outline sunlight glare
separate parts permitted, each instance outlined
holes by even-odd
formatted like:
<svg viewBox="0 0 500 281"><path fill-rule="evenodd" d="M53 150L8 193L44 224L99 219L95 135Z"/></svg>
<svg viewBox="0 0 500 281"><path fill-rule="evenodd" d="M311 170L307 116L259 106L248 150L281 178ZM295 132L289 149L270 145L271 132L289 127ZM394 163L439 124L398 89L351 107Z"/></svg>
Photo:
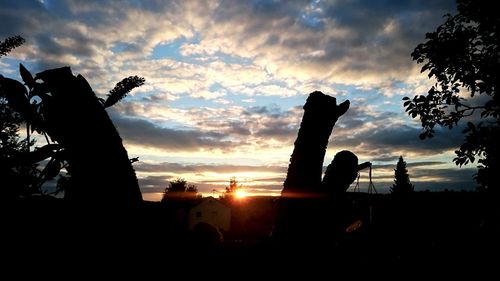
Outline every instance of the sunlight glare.
<svg viewBox="0 0 500 281"><path fill-rule="evenodd" d="M235 197L238 199L243 199L247 197L248 196L247 192L244 191L244 190L238 189L240 190L235 191Z"/></svg>

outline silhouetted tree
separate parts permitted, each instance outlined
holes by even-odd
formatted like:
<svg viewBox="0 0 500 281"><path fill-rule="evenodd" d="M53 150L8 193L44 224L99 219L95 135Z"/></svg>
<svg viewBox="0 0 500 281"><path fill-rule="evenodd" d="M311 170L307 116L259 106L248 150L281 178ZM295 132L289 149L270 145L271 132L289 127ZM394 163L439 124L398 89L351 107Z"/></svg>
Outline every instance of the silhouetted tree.
<svg viewBox="0 0 500 281"><path fill-rule="evenodd" d="M242 186L238 184L238 182L236 179L236 177L231 177L229 183L229 185L225 187L225 191L220 198L223 200L229 201L233 200L236 193L236 192L242 188Z"/></svg>
<svg viewBox="0 0 500 281"><path fill-rule="evenodd" d="M192 184L188 184L188 187L186 188L186 192L191 193L198 194L198 190L196 185Z"/></svg>
<svg viewBox="0 0 500 281"><path fill-rule="evenodd" d="M411 100L407 97L403 98L406 111L414 118L419 116L423 130L420 136L423 139L433 137L435 125L451 128L458 125L459 121L465 118L469 121L464 131L465 141L456 152L457 157L453 161L460 166L472 163L478 158L479 168L476 177L477 182L486 189L498 189L497 173L500 169L499 165L500 155L499 149L500 137L500 99L498 95L499 84L500 54L499 50L500 36L500 18L494 2L483 0L474 1L470 0L457 0L458 15L447 15L446 21L433 32L426 34L426 42L418 45L412 54L413 59L419 64L423 64L422 71L429 71L428 78L435 78L438 82L428 91L427 95L417 95Z"/></svg>
<svg viewBox="0 0 500 281"><path fill-rule="evenodd" d="M43 182L40 178L40 171L37 169L38 163L17 163L13 160L19 157L35 144L35 141L28 138L21 140L19 134L21 124L25 121L22 116L11 107L8 103L4 89L0 86L0 174L2 175L0 179L2 188L0 191L2 197L11 199L22 196L29 196L33 194L43 194L40 188ZM23 44L25 41L21 36L14 36L6 39L0 42L0 57L7 55L13 49Z"/></svg>
<svg viewBox="0 0 500 281"><path fill-rule="evenodd" d="M190 199L194 199L199 197L197 186L193 184L188 184L186 180L181 178L177 178L176 180L170 181L168 186L165 189L163 194L162 201L163 202L167 200Z"/></svg>
<svg viewBox="0 0 500 281"><path fill-rule="evenodd" d="M391 193L396 194L406 194L410 193L414 191L414 187L411 183L410 180L406 166L406 162L404 161L402 156L400 156L395 170L395 177L393 186L391 188Z"/></svg>
<svg viewBox="0 0 500 281"><path fill-rule="evenodd" d="M229 186L226 187L226 194L234 194L240 187L239 188L238 183L235 176L230 178Z"/></svg>
<svg viewBox="0 0 500 281"><path fill-rule="evenodd" d="M185 192L187 188L187 181L181 178L179 178L177 179L169 182L169 186L166 188L165 193L181 192Z"/></svg>
<svg viewBox="0 0 500 281"><path fill-rule="evenodd" d="M13 160L24 154L29 146L34 146L34 139L28 143L27 139L20 140L19 130L22 119L16 112L12 110L6 102L0 92L0 175L1 173L0 181L2 188L0 192L2 196L10 199L22 196L28 196L34 194L41 194L40 186L43 183L39 180L40 172L37 168L39 164L33 163L17 163Z"/></svg>

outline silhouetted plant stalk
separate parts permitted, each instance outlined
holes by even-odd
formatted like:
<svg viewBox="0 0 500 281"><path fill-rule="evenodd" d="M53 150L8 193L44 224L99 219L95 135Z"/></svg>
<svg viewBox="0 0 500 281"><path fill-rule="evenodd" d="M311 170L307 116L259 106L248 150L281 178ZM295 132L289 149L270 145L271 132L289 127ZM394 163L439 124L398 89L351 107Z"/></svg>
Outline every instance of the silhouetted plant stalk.
<svg viewBox="0 0 500 281"><path fill-rule="evenodd" d="M107 99L103 103L105 108L112 106L125 97L131 90L144 84L145 80L144 78L136 76L129 76L116 84L116 85L110 92ZM102 103L102 101L104 100L100 99Z"/></svg>
<svg viewBox="0 0 500 281"><path fill-rule="evenodd" d="M18 36L14 36L6 38L4 41L0 41L0 57L7 55L9 52L18 47L22 45L25 41L25 39L20 36L16 35Z"/></svg>

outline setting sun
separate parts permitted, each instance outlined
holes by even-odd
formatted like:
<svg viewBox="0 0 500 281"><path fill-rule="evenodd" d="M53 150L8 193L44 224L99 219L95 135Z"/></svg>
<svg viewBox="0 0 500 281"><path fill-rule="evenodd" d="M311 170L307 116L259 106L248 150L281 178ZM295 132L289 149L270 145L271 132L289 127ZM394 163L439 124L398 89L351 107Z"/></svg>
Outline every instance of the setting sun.
<svg viewBox="0 0 500 281"><path fill-rule="evenodd" d="M240 190L235 191L235 197L238 199L243 199L247 197L248 195L248 193L243 190L239 189Z"/></svg>

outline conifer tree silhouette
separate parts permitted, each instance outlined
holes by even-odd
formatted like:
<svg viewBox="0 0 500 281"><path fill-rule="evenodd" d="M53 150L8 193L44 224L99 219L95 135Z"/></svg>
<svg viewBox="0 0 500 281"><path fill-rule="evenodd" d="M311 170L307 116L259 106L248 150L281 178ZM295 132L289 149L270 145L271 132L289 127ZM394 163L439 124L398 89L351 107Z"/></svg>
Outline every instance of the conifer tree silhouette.
<svg viewBox="0 0 500 281"><path fill-rule="evenodd" d="M404 160L402 156L400 156L395 171L395 177L393 186L391 188L391 193L396 194L406 194L410 193L414 191L414 187L413 184L411 184L410 180L406 166L406 162Z"/></svg>

